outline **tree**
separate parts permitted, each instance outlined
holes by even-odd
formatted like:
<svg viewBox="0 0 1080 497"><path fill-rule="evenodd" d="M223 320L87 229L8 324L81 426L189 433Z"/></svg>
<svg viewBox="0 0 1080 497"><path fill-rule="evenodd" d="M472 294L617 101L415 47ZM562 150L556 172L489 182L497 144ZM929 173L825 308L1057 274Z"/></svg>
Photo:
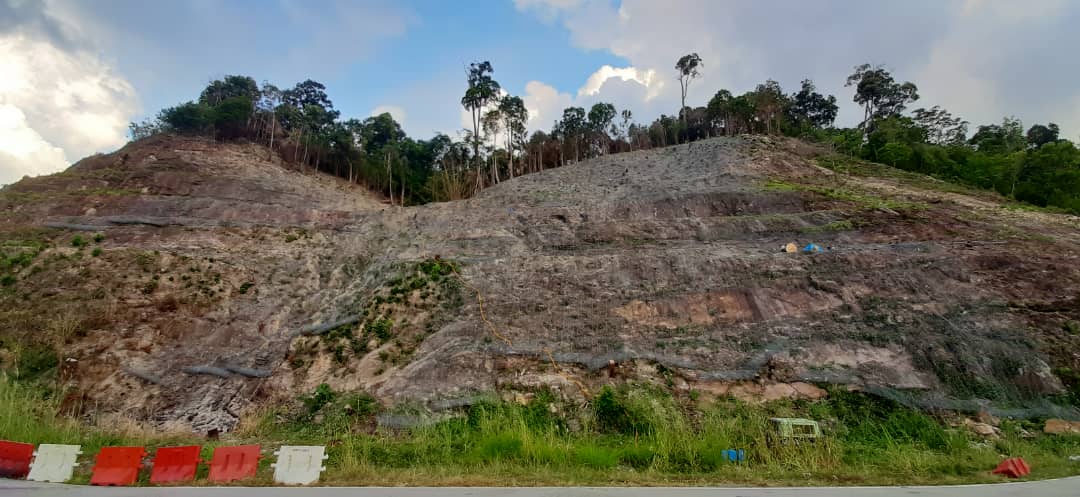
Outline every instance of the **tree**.
<svg viewBox="0 0 1080 497"><path fill-rule="evenodd" d="M227 75L224 79L212 81L200 94L199 103L205 104L211 106L215 106L227 99L237 97L246 97L252 102L258 101L260 97L260 91L258 86L254 79L248 76L232 75Z"/></svg>
<svg viewBox="0 0 1080 497"><path fill-rule="evenodd" d="M801 90L791 96L790 114L794 122L804 126L819 128L831 127L839 110L834 95L825 96L817 92L814 83L808 79L801 81Z"/></svg>
<svg viewBox="0 0 1080 497"><path fill-rule="evenodd" d="M526 132L526 124L528 120L528 111L525 106L524 102L520 97L510 96L502 99L499 105L499 110L503 120L503 128L506 134L506 146L508 154L508 172L511 179L514 177L514 156L515 144L524 143Z"/></svg>
<svg viewBox="0 0 1080 497"><path fill-rule="evenodd" d="M1080 208L1080 153L1074 144L1066 140L1060 140L1043 144L1024 153L1024 163L1016 175L1014 190L1014 198L1041 206L1054 204L1070 208Z"/></svg>
<svg viewBox="0 0 1080 497"><path fill-rule="evenodd" d="M602 102L598 102L592 106L588 114L588 118L587 127L596 140L596 148L600 149L601 156L607 152L607 144L611 141L608 132L612 127L613 121L617 114L616 110L613 104Z"/></svg>
<svg viewBox="0 0 1080 497"><path fill-rule="evenodd" d="M359 147L367 157L369 176L378 184L385 183L391 205L394 205L394 169L395 163L400 162L402 143L407 140L407 136L400 126L389 113L384 113L369 117L358 123L354 120L350 120L345 123L345 128L349 129L352 135L352 143L359 141ZM399 166L397 174L401 179L405 176ZM403 206L404 197L400 197L400 202ZM403 187L405 183L401 182L399 186Z"/></svg>
<svg viewBox="0 0 1080 497"><path fill-rule="evenodd" d="M710 99L706 107L706 111L712 127L722 130L723 134L728 135L732 134L733 126L731 121L732 115L732 104L733 96L729 90L721 89Z"/></svg>
<svg viewBox="0 0 1080 497"><path fill-rule="evenodd" d="M920 108L913 111L914 121L926 131L926 141L931 144L938 145L962 145L966 139L968 122L953 116L939 106L934 106L929 109Z"/></svg>
<svg viewBox="0 0 1080 497"><path fill-rule="evenodd" d="M987 125L979 126L968 142L979 151L994 154L1005 154L1025 149L1026 139L1023 130L1023 123L1015 117L1005 117L1000 125Z"/></svg>
<svg viewBox="0 0 1080 497"><path fill-rule="evenodd" d="M276 111L282 100L282 91L276 86L264 80L263 85L260 91L260 98L256 104L256 108L263 113L269 113L269 148L272 157L276 132L277 116Z"/></svg>
<svg viewBox="0 0 1080 497"><path fill-rule="evenodd" d="M782 119L789 104L788 100L778 82L772 80L768 80L763 84L758 85L753 93L749 93L749 99L753 104L757 120L765 124L767 134L771 134L775 131L779 131L782 123Z"/></svg>
<svg viewBox="0 0 1080 497"><path fill-rule="evenodd" d="M310 105L318 106L328 111L333 111L333 105L325 91L325 86L318 82L309 79L295 85L294 88L284 91L282 97L283 103L299 109L303 109ZM334 119L339 115L334 110Z"/></svg>
<svg viewBox="0 0 1080 497"><path fill-rule="evenodd" d="M1038 148L1048 143L1058 142L1060 130L1057 124L1053 123L1047 125L1035 124L1026 132L1026 138L1029 147Z"/></svg>
<svg viewBox="0 0 1080 497"><path fill-rule="evenodd" d="M366 118L359 126L359 138L365 152L371 155L381 155L386 146L391 146L406 138L406 134L402 129L399 123L395 121L390 113L384 113ZM356 128L355 123L349 127Z"/></svg>
<svg viewBox="0 0 1080 497"><path fill-rule="evenodd" d="M889 72L881 66L872 66L868 63L855 67L855 72L847 78L846 87L855 86L856 90L853 101L864 107L864 118L860 126L866 134L870 133L876 120L900 114L905 108L907 103L918 100L917 86L910 82L897 83Z"/></svg>
<svg viewBox="0 0 1080 497"><path fill-rule="evenodd" d="M474 62L467 68L467 80L468 86L464 95L461 100L462 105L471 112L473 131L472 137L474 158L477 162L477 173L478 188L480 183L479 164L480 128L482 123L483 109L489 102L498 98L500 86L492 77L493 69L489 61Z"/></svg>
<svg viewBox="0 0 1080 497"><path fill-rule="evenodd" d="M241 136L253 111L253 104L250 98L246 96L232 96L221 101L211 109L209 117L217 133L224 139L234 139Z"/></svg>
<svg viewBox="0 0 1080 497"><path fill-rule="evenodd" d="M137 123L135 122L129 122L129 132L132 141L140 140L161 132L163 125L156 117L152 119L145 119L141 122Z"/></svg>
<svg viewBox="0 0 1080 497"><path fill-rule="evenodd" d="M919 126L910 118L905 116L895 115L879 121L867 138L863 153L864 158L909 170L918 169L912 160L915 156L915 148L924 142L926 137L924 129Z"/></svg>
<svg viewBox="0 0 1080 497"><path fill-rule="evenodd" d="M619 138L625 140L631 151L633 150L633 145L630 133L630 129L633 123L633 116L632 111L628 109L623 109L620 114L621 120L618 129L618 134Z"/></svg>
<svg viewBox="0 0 1080 497"><path fill-rule="evenodd" d="M206 132L210 124L210 110L206 105L198 104L194 102L187 102L174 107L163 109L158 116L158 120L163 123L168 130L179 134L201 134Z"/></svg>
<svg viewBox="0 0 1080 497"><path fill-rule="evenodd" d="M502 117L498 107L486 111L482 118L482 128L485 138L491 138L491 147L489 155L492 181L496 184L500 182L495 151L497 147L496 142L501 129L501 123Z"/></svg>
<svg viewBox="0 0 1080 497"><path fill-rule="evenodd" d="M562 136L564 143L569 140L573 145L575 162L580 160L580 141L587 130L586 111L580 107L569 107L564 110L562 119L557 123L553 132Z"/></svg>
<svg viewBox="0 0 1080 497"><path fill-rule="evenodd" d="M686 106L685 102L689 84L691 80L697 78L700 74L699 68L703 67L703 62L700 56L696 53L690 53L679 58L675 66L678 72L678 78L680 83L681 95L681 100L680 115Z"/></svg>

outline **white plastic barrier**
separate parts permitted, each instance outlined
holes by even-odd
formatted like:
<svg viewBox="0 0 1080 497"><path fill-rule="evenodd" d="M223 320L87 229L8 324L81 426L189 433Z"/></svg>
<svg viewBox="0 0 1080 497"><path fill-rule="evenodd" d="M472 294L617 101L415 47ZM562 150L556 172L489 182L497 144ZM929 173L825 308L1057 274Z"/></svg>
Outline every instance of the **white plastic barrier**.
<svg viewBox="0 0 1080 497"><path fill-rule="evenodd" d="M326 469L322 462L329 457L325 454L325 446L282 446L275 453L277 460L271 466L275 468L274 477L275 482L292 485L307 485L319 481L320 473Z"/></svg>
<svg viewBox="0 0 1080 497"><path fill-rule="evenodd" d="M80 445L40 444L35 452L27 480L61 483L71 479L78 455L82 453Z"/></svg>

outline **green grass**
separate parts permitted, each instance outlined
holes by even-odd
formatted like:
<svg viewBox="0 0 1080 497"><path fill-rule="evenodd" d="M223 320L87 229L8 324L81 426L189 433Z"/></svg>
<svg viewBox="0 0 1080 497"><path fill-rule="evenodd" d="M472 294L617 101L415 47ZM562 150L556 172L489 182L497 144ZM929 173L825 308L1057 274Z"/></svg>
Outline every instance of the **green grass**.
<svg viewBox="0 0 1080 497"><path fill-rule="evenodd" d="M778 180L770 180L763 187L767 191L791 192L795 191L815 193L831 199L853 203L867 209L879 209L904 210L911 211L928 209L927 204L919 202L901 201L842 187L833 187L821 185L792 183Z"/></svg>
<svg viewBox="0 0 1080 497"><path fill-rule="evenodd" d="M931 416L872 398L837 390L827 400L812 403L785 401L752 406L732 399L694 402L651 386L607 389L588 404L563 403L544 390L525 406L491 398L433 424L406 430L371 429L373 417L381 408L371 396L343 394L323 387L292 407L278 405L245 421L237 432L205 445L204 458L214 445L243 443L282 444L327 444L330 458L322 480L328 484L395 485L657 485L746 484L790 485L923 484L1001 481L988 473L1004 456L1023 456L1033 468L1032 479L1080 474L1080 468L1066 457L1080 452L1080 436L1043 436L1034 425L1004 421L1002 439L986 442L966 432L944 426ZM164 437L87 425L56 414L57 394L4 379L0 383L0 439L82 444L86 461L102 446L128 444L157 446L200 442L189 437ZM769 445L769 416L805 416L822 420L826 437L814 445ZM742 463L727 462L720 452L727 448L745 449L747 460ZM269 458L264 459L256 484L270 483ZM75 481L86 482L88 464L80 468ZM418 409L398 406L393 412L414 414Z"/></svg>
<svg viewBox="0 0 1080 497"><path fill-rule="evenodd" d="M1054 206L1041 207L1033 204L1018 202L1009 202L1001 205L1001 207L1008 210L1028 212L1034 212L1056 214L1070 214L1069 210Z"/></svg>
<svg viewBox="0 0 1080 497"><path fill-rule="evenodd" d="M821 233L834 232L851 231L856 229L859 224L849 219L834 221L824 225L809 227L801 230L806 233Z"/></svg>
<svg viewBox="0 0 1080 497"><path fill-rule="evenodd" d="M993 192L961 184L954 181L943 180L924 174L905 170L882 164L865 161L841 154L832 154L815 159L816 165L851 176L885 178L897 180L908 185L930 190L946 193L956 193L975 196L993 194Z"/></svg>

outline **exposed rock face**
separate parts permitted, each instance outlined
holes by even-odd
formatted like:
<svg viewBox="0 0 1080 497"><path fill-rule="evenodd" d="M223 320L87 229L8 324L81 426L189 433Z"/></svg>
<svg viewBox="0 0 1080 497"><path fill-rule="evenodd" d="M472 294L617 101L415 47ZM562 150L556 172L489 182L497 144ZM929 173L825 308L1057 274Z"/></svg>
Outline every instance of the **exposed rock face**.
<svg viewBox="0 0 1080 497"><path fill-rule="evenodd" d="M25 181L3 190L3 222L9 238L47 224L54 247L37 256L42 268L32 279L25 269L14 287L34 305L3 318L23 338L67 318L79 325L63 351L78 364L66 377L81 390L80 407L121 412L161 427L228 431L251 405L294 398L324 383L341 390L368 390L387 402L465 400L497 389L522 393L545 385L569 398L584 398L604 382L644 381L724 395L766 398L817 398L824 393L814 384L844 384L926 406L994 411L1002 403L1054 410L1042 397L1064 389L1049 365L1077 367L1077 337L1060 332L1062 319L1080 320L1080 235L1076 218L1001 209L996 200L920 189L897 180L833 176L781 141L726 139L609 156L508 181L470 200L405 208L384 206L361 188L329 177L289 169L263 148L156 137L81 163L61 175ZM68 242L80 229L105 232L102 257L81 256ZM825 250L814 255L781 251L788 242L817 244ZM233 372L226 377L182 372L196 366ZM270 376L234 374L237 370L270 372ZM3 305L13 308L20 300L9 295ZM347 322L329 330L314 324Z"/></svg>
<svg viewBox="0 0 1080 497"><path fill-rule="evenodd" d="M1074 421L1070 421L1059 419L1049 419L1045 422L1044 432L1050 434L1075 434L1080 433L1080 422Z"/></svg>

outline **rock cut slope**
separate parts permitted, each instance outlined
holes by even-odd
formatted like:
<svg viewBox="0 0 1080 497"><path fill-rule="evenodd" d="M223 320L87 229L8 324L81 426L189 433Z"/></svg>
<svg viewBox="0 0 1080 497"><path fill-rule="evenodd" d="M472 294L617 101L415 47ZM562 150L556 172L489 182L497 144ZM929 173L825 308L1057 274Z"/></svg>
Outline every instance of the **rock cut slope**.
<svg viewBox="0 0 1080 497"><path fill-rule="evenodd" d="M920 406L1074 418L1076 411L1053 402L1067 391L1057 373L1080 369L1075 330L1080 318L1077 218L1007 208L1000 199L878 166L854 164L842 175L817 165L834 159L807 145L788 140L718 138L686 145L607 156L507 181L469 200L405 208L389 207L345 182L289 169L259 148L162 137L82 162L64 174L21 182L4 190L6 248L47 243L31 264L15 268L1 316L14 341L61 351L62 378L78 387L69 403L124 415L161 428L229 431L251 406L297 398L325 382L337 390L367 390L389 404L420 403L434 409L458 406L490 392L511 397L548 387L570 400L585 398L606 382L649 382L679 391L753 399L821 396L823 384L849 385ZM67 242L94 229L104 234L99 258ZM788 242L824 248L813 255L780 251Z"/></svg>

